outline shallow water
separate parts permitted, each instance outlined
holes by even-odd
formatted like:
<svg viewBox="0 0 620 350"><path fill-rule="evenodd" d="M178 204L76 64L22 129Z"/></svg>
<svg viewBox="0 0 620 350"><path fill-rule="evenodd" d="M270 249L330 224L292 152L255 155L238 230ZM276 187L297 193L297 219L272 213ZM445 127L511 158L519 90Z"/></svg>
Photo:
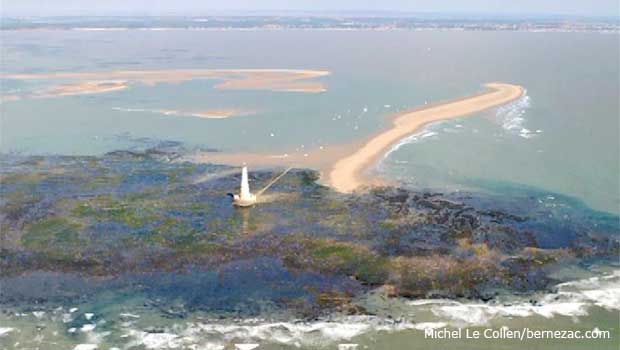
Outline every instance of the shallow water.
<svg viewBox="0 0 620 350"><path fill-rule="evenodd" d="M96 95L10 102L2 103L2 150L30 153L93 154L139 145L147 138L182 141L190 145L233 151L263 150L277 153L340 144L371 135L386 122L386 117L400 110L480 92L483 82L504 81L519 84L527 89L527 102L432 127L436 135L416 139L394 151L380 169L391 177L418 187L498 190L491 183L506 182L574 196L597 209L617 213L619 206L618 117L619 53L617 34L583 33L440 32L331 32L297 31L214 32L208 31L40 32L3 32L3 68L5 72L96 71L124 69L233 68L291 68L331 70L331 75L320 79L328 85L327 93L314 94L255 91L222 91L211 88L215 81L199 80L151 87L138 85L128 90ZM221 120L205 120L117 110L123 108L205 110L231 107L255 110L258 114ZM2 90L9 94L29 91L49 82L3 81Z"/></svg>
<svg viewBox="0 0 620 350"><path fill-rule="evenodd" d="M30 154L97 154L120 149L148 148L164 140L181 141L185 146L236 151L257 150L275 152L345 143L371 135L386 123L386 117L403 109L477 93L487 81L504 81L524 85L528 95L510 105L469 118L436 124L405 140L376 169L401 183L417 188L491 193L486 201L476 197L478 206L504 207L517 214L530 214L533 207L549 217L548 226L529 227L553 233L551 243L562 245L580 229L561 222L597 224L616 229L619 209L618 91L618 34L579 33L367 32L208 32L204 31L36 32L2 32L3 73L132 69L223 68L276 68L327 69L333 73L324 80L329 90L321 94L215 90L210 80L151 86L137 85L128 90L98 95L2 102L2 151ZM285 273L270 261L254 262L228 270L231 277L241 270L252 284L235 284L235 292L199 289L218 277L208 274L141 279L133 277L121 282L94 278L87 283L70 275L36 275L11 286L26 291L51 289L60 293L58 303L4 306L0 319L0 346L8 348L74 349L89 349L88 344L97 344L100 349L148 348L228 349L238 342L259 342L262 349L312 348L333 349L340 343L357 343L361 349L400 349L454 346L461 348L584 348L618 348L618 265L557 271L563 281L582 281L559 287L557 292L532 296L511 295L492 303L438 300L416 304L404 299L375 300L371 293L359 302L376 306L376 315L332 317L294 322L286 311L274 310L268 300L275 285L283 295L304 296L295 281L319 285L336 283L317 276L287 276L286 286L277 284ZM552 329L611 330L612 339L592 341L430 340L419 327L444 325L452 327L494 327ZM217 120L182 118L119 109L190 109L195 111L232 107L258 111L253 115ZM2 81L3 95L37 90L49 82ZM239 309L255 311L254 319L243 313L235 320L229 307L248 288L253 288L255 300L240 298ZM272 276L249 273L255 266L271 266ZM185 300L195 300L203 310L186 310ZM175 298L177 286L186 285L186 293ZM146 292L140 294L132 283L139 283Z"/></svg>

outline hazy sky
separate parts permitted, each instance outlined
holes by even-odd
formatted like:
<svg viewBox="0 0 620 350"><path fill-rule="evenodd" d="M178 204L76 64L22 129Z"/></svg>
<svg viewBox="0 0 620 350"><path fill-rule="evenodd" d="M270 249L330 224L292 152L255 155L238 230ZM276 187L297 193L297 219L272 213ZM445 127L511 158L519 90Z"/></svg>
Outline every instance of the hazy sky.
<svg viewBox="0 0 620 350"><path fill-rule="evenodd" d="M154 15L177 14L188 14L203 15L216 12L245 11L367 11L412 12L470 13L512 15L529 14L552 14L619 17L619 0L375 0L206 0L6 0L0 0L0 10L4 15L35 16L56 15L105 14L149 14Z"/></svg>

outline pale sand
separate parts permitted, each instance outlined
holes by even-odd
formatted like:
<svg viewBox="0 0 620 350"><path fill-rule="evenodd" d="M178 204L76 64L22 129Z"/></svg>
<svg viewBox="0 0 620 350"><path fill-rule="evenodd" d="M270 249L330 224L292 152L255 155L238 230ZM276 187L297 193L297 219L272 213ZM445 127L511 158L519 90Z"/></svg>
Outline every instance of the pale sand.
<svg viewBox="0 0 620 350"><path fill-rule="evenodd" d="M169 115L181 117L192 117L206 119L225 119L234 116L246 115L250 113L245 113L241 111L232 109L222 109L220 110L212 110L197 112L193 112L178 110L159 110L158 112L165 115Z"/></svg>
<svg viewBox="0 0 620 350"><path fill-rule="evenodd" d="M490 83L485 85L490 91L470 97L419 109L401 114L394 119L391 128L376 135L353 153L337 161L330 170L326 180L327 184L341 192L350 192L363 185L372 183L363 173L367 168L377 162L378 158L385 154L396 142L417 131L429 123L462 117L510 102L522 96L523 88L516 85L500 83Z"/></svg>
<svg viewBox="0 0 620 350"><path fill-rule="evenodd" d="M21 100L21 96L20 96L13 94L9 94L11 95L1 95L0 98L0 103L7 102L9 102Z"/></svg>
<svg viewBox="0 0 620 350"><path fill-rule="evenodd" d="M244 116L257 113L255 111L231 108L225 109L217 109L202 111L188 111L184 110L162 109L127 108L114 107L113 110L125 112L137 112L159 114L167 116L186 117L190 117L206 119L224 119L236 116Z"/></svg>
<svg viewBox="0 0 620 350"><path fill-rule="evenodd" d="M226 164L236 166L244 164L254 169L264 167L280 167L289 166L314 168L321 171L321 182L332 187L341 192L349 192L363 185L368 185L380 183L378 179L369 177L363 173L375 163L397 142L407 136L414 133L430 123L450 119L459 118L507 103L519 98L523 93L523 89L516 85L497 83L484 85L490 90L473 96L408 111L394 116L391 127L377 134L369 140L337 145L324 145L318 148L306 149L299 148L278 154L263 152L199 152L185 158L190 161Z"/></svg>
<svg viewBox="0 0 620 350"><path fill-rule="evenodd" d="M142 83L148 85L155 85L161 83L179 83L195 79L218 79L223 81L215 86L216 89L259 90L290 92L318 93L326 91L325 85L319 81L312 81L311 79L328 75L331 72L319 70L263 69L180 69L174 70L117 71L73 73L69 72L34 74L23 74L5 75L3 78L23 80L55 80L72 81L72 83L57 86L43 93L32 95L27 97L48 97L74 95L88 93L103 93L127 88L127 83ZM117 83L117 86L103 87L112 82Z"/></svg>
<svg viewBox="0 0 620 350"><path fill-rule="evenodd" d="M81 82L72 84L66 84L57 86L49 90L40 97L72 96L74 95L93 94L117 91L126 89L128 85L126 81L89 81L85 82Z"/></svg>

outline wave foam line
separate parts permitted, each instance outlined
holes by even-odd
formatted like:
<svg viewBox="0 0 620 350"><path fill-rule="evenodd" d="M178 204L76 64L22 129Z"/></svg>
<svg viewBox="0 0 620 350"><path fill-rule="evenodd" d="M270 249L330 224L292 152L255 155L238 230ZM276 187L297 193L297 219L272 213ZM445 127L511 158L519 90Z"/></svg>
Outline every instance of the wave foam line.
<svg viewBox="0 0 620 350"><path fill-rule="evenodd" d="M416 323L372 316L349 316L311 322L268 322L258 319L251 319L233 324L189 323L184 327L176 327L161 333L148 333L140 330L126 329L126 335L132 339L131 346L143 346L148 349L177 348L188 346L199 346L206 349L223 349L224 344L236 341L252 341L291 345L298 347L324 345L340 341L346 341L369 332L394 332L406 330L421 330L451 326L485 325L495 318L540 316L553 319L556 315L574 317L588 315L588 309L594 306L602 307L608 310L620 310L620 269L610 274L587 279L568 282L557 285L558 291L541 296L534 302L517 301L507 304L479 303L468 303L445 299L424 299L407 302L415 313L425 310L430 310L435 319L429 320L420 320Z"/></svg>
<svg viewBox="0 0 620 350"><path fill-rule="evenodd" d="M531 107L531 99L527 94L527 90L524 90L523 96L513 102L498 108L496 112L496 117L500 122L503 129L509 133L516 134L524 138L531 138L537 133L543 132L541 130L537 130L534 132L528 129L524 125L526 121L524 117L526 110Z"/></svg>
<svg viewBox="0 0 620 350"><path fill-rule="evenodd" d="M517 302L509 304L475 303L465 303L449 300L421 300L408 303L414 306L421 306L426 305L431 306L432 313L441 319L456 326L471 325L484 325L493 319L499 317L518 317L541 316L547 318L552 318L556 315L574 317L588 315L588 309L595 306L610 310L620 310L620 269L608 275L592 277L588 279L568 282L557 285L557 292L544 295L534 302Z"/></svg>
<svg viewBox="0 0 620 350"><path fill-rule="evenodd" d="M404 138L390 148L384 155L383 160L387 159L391 154L399 149L404 145L417 143L425 139L439 135L437 131L435 131L437 127L446 122L444 121L433 123L428 125L418 132Z"/></svg>
<svg viewBox="0 0 620 350"><path fill-rule="evenodd" d="M296 347L328 344L351 339L357 336L373 331L385 331L389 332L410 329L419 329L421 326L408 322L401 322L390 320L386 320L373 316L348 316L337 320L329 321L330 320L311 322L284 322L264 323L260 320L246 320L240 323L227 324L189 323L182 329L170 329L162 333L149 333L137 330L127 330L126 335L132 338L130 346L143 346L148 349L179 348L186 346L199 346L206 349L223 349L224 345L236 341L247 341L266 342L296 346ZM428 323L427 327L434 327L441 326L441 324ZM210 339L206 343L205 339Z"/></svg>

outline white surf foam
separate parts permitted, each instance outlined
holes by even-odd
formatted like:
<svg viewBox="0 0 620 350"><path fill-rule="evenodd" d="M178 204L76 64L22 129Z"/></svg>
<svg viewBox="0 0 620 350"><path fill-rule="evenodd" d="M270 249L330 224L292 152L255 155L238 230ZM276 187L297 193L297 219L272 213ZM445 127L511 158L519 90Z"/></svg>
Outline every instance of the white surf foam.
<svg viewBox="0 0 620 350"><path fill-rule="evenodd" d="M83 332L89 332L95 329L96 327L96 325L94 324L85 324L79 329Z"/></svg>
<svg viewBox="0 0 620 350"><path fill-rule="evenodd" d="M391 154L399 149L404 145L418 143L426 139L432 139L437 138L439 134L439 130L438 126L446 122L444 121L440 121L438 122L429 124L422 129L418 132L406 137L402 139L388 150L385 154L383 159L387 159Z"/></svg>
<svg viewBox="0 0 620 350"><path fill-rule="evenodd" d="M2 337L11 332L14 331L14 328L8 327L0 327L0 337Z"/></svg>
<svg viewBox="0 0 620 350"><path fill-rule="evenodd" d="M542 130L531 131L525 127L526 120L524 116L531 105L530 98L525 91L522 97L515 101L497 108L496 117L503 129L509 133L525 138L531 138L538 134L542 133Z"/></svg>
<svg viewBox="0 0 620 350"><path fill-rule="evenodd" d="M127 345L134 346L143 346L148 349L179 348L184 345L189 345L184 343L187 339L184 340L181 336L176 334L170 333L151 333L140 331L131 330L127 335L133 338L134 341ZM192 339L192 344L196 341Z"/></svg>
<svg viewBox="0 0 620 350"><path fill-rule="evenodd" d="M332 320L327 320L312 322L267 322L255 319L247 320L232 324L202 323L189 323L183 328L176 327L161 333L149 333L137 330L127 330L126 335L132 338L131 346L143 346L148 349L153 349L197 346L206 349L221 349L223 345L241 341L263 343L267 342L295 346L297 347L328 344L341 341L346 341L368 332L385 331L389 332L422 327L436 327L437 325L431 323L418 325L412 323L387 320L372 316L350 316ZM209 343L204 343L205 339L209 339Z"/></svg>
<svg viewBox="0 0 620 350"><path fill-rule="evenodd" d="M98 345L96 344L78 344L72 349L75 350L93 350L98 349Z"/></svg>
<svg viewBox="0 0 620 350"><path fill-rule="evenodd" d="M410 302L409 305L421 307L429 307L433 314L451 324L456 326L471 325L483 325L498 317L518 317L541 316L547 318L551 318L558 315L573 317L588 315L588 311L591 307L596 306L611 310L620 310L620 269L608 275L594 277L587 279L568 282L557 285L558 292L543 295L533 302L517 301L509 304L479 303L471 303L448 300L421 300Z"/></svg>
<svg viewBox="0 0 620 350"><path fill-rule="evenodd" d="M448 326L448 324L444 322L423 322L415 324L413 328L419 330L424 331L427 329L432 329L443 328Z"/></svg>
<svg viewBox="0 0 620 350"><path fill-rule="evenodd" d="M495 319L510 318L539 317L552 318L558 316L578 317L588 315L592 308L600 307L612 311L620 310L620 269L600 276L558 284L556 292L525 299L516 298L508 302L467 302L444 299L428 299L409 301L402 299L395 301L398 313L414 314L416 322L376 316L335 316L315 321L276 322L259 319L236 320L228 322L199 320L173 324L155 333L138 328L134 322L123 322L114 327L114 332L120 332L122 338L127 340L126 348L141 347L148 349L160 349L177 348L222 350L236 343L267 343L287 345L301 348L315 346L331 346L335 343L355 342L354 338L370 333L383 332L395 332L407 330L421 331L449 326L485 325ZM84 346L95 346L102 343L102 339L110 335L110 331L102 332L93 324L87 324L79 328L69 329L69 333L82 333ZM53 312L46 313L42 318L60 321L65 310L60 309L55 317ZM0 328L0 337L12 332L13 328ZM137 319L139 315L123 313L119 317L128 317ZM37 319L33 314L25 315Z"/></svg>

